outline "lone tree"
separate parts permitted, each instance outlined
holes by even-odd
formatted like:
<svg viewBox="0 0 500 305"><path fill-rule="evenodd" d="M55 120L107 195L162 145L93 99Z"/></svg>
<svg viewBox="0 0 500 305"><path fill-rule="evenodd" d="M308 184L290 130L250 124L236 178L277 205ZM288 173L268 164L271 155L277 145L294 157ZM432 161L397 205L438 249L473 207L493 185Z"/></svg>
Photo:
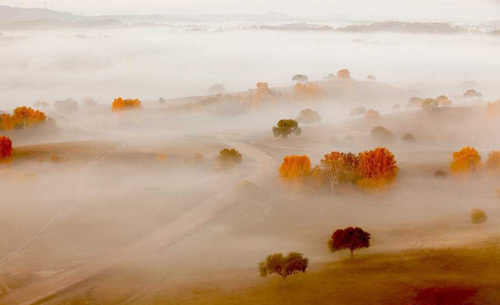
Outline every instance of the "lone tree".
<svg viewBox="0 0 500 305"><path fill-rule="evenodd" d="M301 133L301 128L297 126L299 125L297 121L292 119L283 119L279 121L278 120L277 126L273 127L272 132L273 130L274 137L279 137L286 138L291 134L300 135Z"/></svg>
<svg viewBox="0 0 500 305"><path fill-rule="evenodd" d="M225 88L223 84L215 84L211 86L208 91L209 91L209 93L214 95L217 94L225 93L226 92Z"/></svg>
<svg viewBox="0 0 500 305"><path fill-rule="evenodd" d="M218 156L217 159L218 162L221 167L226 168L233 166L242 162L242 156L237 150L233 149L229 149L225 148L220 151Z"/></svg>
<svg viewBox="0 0 500 305"><path fill-rule="evenodd" d="M368 109L365 114L365 119L376 119L380 118L380 113L376 110L372 109Z"/></svg>
<svg viewBox="0 0 500 305"><path fill-rule="evenodd" d="M350 113L350 116L357 116L365 114L367 110L366 109L366 108L362 106L358 106L360 107L353 108Z"/></svg>
<svg viewBox="0 0 500 305"><path fill-rule="evenodd" d="M320 122L322 118L321 117L318 112L313 110L309 108L308 108L301 110L301 111L296 119L296 120L305 124L309 124L313 123Z"/></svg>
<svg viewBox="0 0 500 305"><path fill-rule="evenodd" d="M339 229L334 232L331 237L327 244L331 252L334 252L349 249L351 253L351 258L353 258L353 251L359 249L364 248L368 248L370 245L370 234L362 229L358 227L348 227L344 229Z"/></svg>
<svg viewBox="0 0 500 305"><path fill-rule="evenodd" d="M468 89L463 95L464 98L480 98L482 97L482 93L472 89Z"/></svg>
<svg viewBox="0 0 500 305"><path fill-rule="evenodd" d="M337 79L342 80L350 80L351 78L351 74L349 70L347 69L342 69L337 72Z"/></svg>
<svg viewBox="0 0 500 305"><path fill-rule="evenodd" d="M305 273L308 266L309 260L303 256L303 254L296 252L291 252L285 256L281 253L278 253L270 255L263 261L259 263L260 276L263 277L274 274L281 276L283 279L283 284L286 288L286 279L289 275L296 274L300 272Z"/></svg>
<svg viewBox="0 0 500 305"><path fill-rule="evenodd" d="M162 97L160 97L158 101L161 107L162 106L166 103L166 100Z"/></svg>
<svg viewBox="0 0 500 305"><path fill-rule="evenodd" d="M0 136L0 160L8 158L12 156L12 143L11 139L5 136Z"/></svg>
<svg viewBox="0 0 500 305"><path fill-rule="evenodd" d="M467 176L472 177L480 171L482 167L481 157L475 148L470 147L466 146L460 150L452 153L453 161L450 162L450 169L453 173Z"/></svg>
<svg viewBox="0 0 500 305"><path fill-rule="evenodd" d="M301 83L302 82L306 82L308 81L308 77L305 75L301 74L297 74L292 77L292 81Z"/></svg>

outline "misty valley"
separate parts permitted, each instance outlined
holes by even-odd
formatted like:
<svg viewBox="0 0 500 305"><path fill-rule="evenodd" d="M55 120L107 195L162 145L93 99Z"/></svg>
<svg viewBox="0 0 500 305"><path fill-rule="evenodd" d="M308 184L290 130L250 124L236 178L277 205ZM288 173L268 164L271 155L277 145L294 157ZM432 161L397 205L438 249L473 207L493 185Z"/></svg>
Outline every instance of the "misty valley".
<svg viewBox="0 0 500 305"><path fill-rule="evenodd" d="M118 15L86 16L45 9L28 9L0 6L0 229L0 304L82 305L87 304L207 304L469 305L500 304L500 74L500 22L427 22L399 21L361 22L342 19L301 19L276 12L259 15Z"/></svg>

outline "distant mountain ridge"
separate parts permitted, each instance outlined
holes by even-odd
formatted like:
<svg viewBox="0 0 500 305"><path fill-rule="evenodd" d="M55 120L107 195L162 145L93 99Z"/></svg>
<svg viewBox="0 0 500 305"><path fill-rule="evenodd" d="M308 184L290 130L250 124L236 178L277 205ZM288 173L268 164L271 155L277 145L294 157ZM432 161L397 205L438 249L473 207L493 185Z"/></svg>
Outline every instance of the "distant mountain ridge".
<svg viewBox="0 0 500 305"><path fill-rule="evenodd" d="M47 19L65 21L74 21L84 19L85 17L65 12L60 12L42 8L21 8L6 6L0 6L0 23L23 22L28 21L45 20Z"/></svg>

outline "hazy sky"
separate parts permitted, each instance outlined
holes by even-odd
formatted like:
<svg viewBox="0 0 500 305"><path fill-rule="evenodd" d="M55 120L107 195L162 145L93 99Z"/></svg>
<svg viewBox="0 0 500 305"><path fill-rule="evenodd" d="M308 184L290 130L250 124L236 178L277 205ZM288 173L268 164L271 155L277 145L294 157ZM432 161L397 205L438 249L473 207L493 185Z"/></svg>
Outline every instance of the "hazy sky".
<svg viewBox="0 0 500 305"><path fill-rule="evenodd" d="M106 14L193 14L264 13L271 10L284 12L299 17L307 17L344 16L350 19L393 19L479 21L492 20L500 20L500 0L108 0L104 1L100 0L0 0L1 5L29 7L46 7L51 9L69 11L73 13L91 15Z"/></svg>

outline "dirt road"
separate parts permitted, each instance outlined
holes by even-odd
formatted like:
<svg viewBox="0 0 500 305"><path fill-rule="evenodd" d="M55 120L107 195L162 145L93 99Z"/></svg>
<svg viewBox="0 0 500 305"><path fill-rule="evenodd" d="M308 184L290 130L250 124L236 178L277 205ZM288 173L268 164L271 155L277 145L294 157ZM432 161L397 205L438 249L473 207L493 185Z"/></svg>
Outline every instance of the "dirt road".
<svg viewBox="0 0 500 305"><path fill-rule="evenodd" d="M70 269L40 280L28 286L15 290L0 299L0 304L29 305L55 294L95 275L118 263L130 260L145 253L167 248L207 224L236 203L233 196L233 189L232 185L225 190L204 201L172 222L150 234L147 238L124 249L111 251L104 255L96 258ZM276 166L274 159L251 145L233 141L216 141L240 151L245 157L256 161L257 167L244 178L259 184L275 174Z"/></svg>

